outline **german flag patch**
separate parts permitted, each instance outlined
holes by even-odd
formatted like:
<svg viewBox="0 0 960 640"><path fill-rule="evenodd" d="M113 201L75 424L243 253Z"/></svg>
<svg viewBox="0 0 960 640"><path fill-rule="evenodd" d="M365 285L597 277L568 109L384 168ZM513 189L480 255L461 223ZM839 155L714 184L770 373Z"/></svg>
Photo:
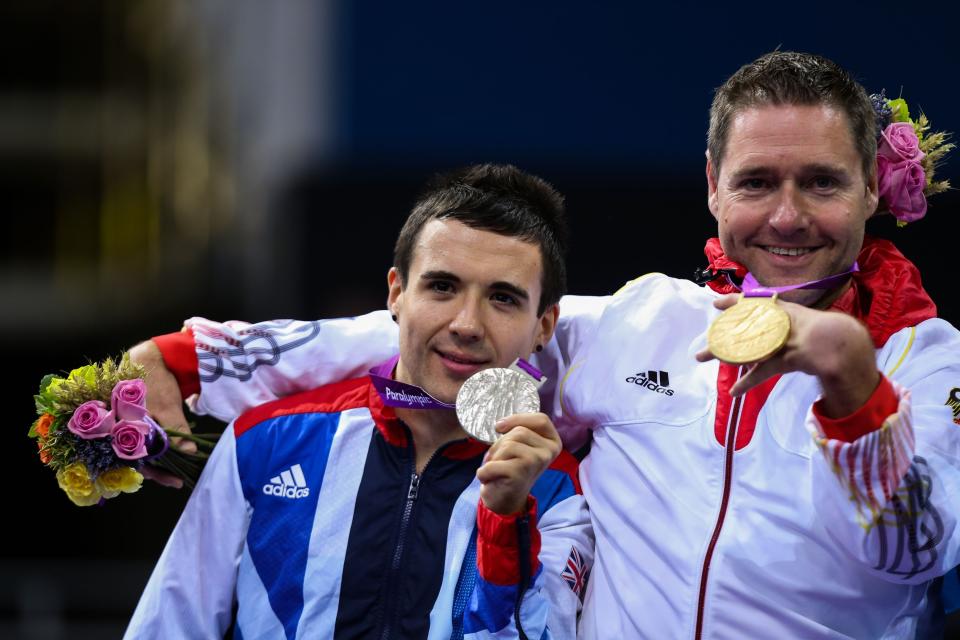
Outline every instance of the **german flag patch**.
<svg viewBox="0 0 960 640"><path fill-rule="evenodd" d="M951 408L953 415L953 421L960 426L960 387L952 389L945 404Z"/></svg>

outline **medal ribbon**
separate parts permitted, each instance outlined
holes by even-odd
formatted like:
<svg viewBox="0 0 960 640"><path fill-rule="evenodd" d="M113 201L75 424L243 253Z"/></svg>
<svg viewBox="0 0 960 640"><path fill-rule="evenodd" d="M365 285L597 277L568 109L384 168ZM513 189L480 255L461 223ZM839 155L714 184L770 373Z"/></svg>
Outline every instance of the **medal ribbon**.
<svg viewBox="0 0 960 640"><path fill-rule="evenodd" d="M386 406L398 408L421 409L444 409L449 410L457 408L455 404L443 402L433 397L420 387L395 380L391 376L400 356L395 356L389 360L371 369L369 375L377 392ZM520 358L515 362L516 366L533 377L539 383L544 377L542 372L524 359Z"/></svg>
<svg viewBox="0 0 960 640"><path fill-rule="evenodd" d="M743 280L742 284L739 288L743 293L745 297L768 297L788 291L800 289L830 289L840 284L854 273L859 271L858 263L854 262L851 268L841 273L816 280L798 284L775 287L767 287L760 285L752 273L747 273Z"/></svg>

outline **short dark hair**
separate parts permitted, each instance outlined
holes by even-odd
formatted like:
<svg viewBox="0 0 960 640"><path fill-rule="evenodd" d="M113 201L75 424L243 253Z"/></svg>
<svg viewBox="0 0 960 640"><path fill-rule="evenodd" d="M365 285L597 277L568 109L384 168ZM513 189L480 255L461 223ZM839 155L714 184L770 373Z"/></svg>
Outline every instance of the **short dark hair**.
<svg viewBox="0 0 960 640"><path fill-rule="evenodd" d="M861 158L864 175L868 179L875 173L877 144L876 139L876 116L866 90L847 71L831 60L814 54L785 51L773 51L742 67L716 90L710 112L708 147L715 178L726 149L730 124L735 114L745 108L769 105L828 105L841 109L847 116L854 143Z"/></svg>
<svg viewBox="0 0 960 640"><path fill-rule="evenodd" d="M511 165L481 164L434 176L418 199L400 232L394 251L394 265L399 272L402 287L406 283L417 238L423 227L431 220L456 220L472 228L517 238L538 245L541 253L542 269L541 279L542 289L537 314L542 314L547 307L558 302L566 290L566 258L568 235L563 197L547 182L536 176L526 173Z"/></svg>

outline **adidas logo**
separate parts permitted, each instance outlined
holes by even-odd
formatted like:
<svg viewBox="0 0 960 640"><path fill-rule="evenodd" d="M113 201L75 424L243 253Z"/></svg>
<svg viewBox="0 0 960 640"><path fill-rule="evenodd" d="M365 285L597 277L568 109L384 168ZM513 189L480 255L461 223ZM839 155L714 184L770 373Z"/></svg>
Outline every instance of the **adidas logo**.
<svg viewBox="0 0 960 640"><path fill-rule="evenodd" d="M639 372L632 376L626 378L627 382L640 386L649 390L669 396L674 396L674 390L669 388L669 374L665 371L649 371L647 372Z"/></svg>
<svg viewBox="0 0 960 640"><path fill-rule="evenodd" d="M292 499L303 498L309 496L309 488L306 483L305 477L300 464L295 464L289 469L282 472L279 475L271 478L270 482L263 486L263 494Z"/></svg>

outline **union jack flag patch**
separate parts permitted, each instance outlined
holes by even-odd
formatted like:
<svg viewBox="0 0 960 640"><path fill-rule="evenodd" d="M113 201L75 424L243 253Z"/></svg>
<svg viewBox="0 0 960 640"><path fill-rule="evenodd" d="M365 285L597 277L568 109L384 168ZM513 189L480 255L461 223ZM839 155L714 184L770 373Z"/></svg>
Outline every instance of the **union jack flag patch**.
<svg viewBox="0 0 960 640"><path fill-rule="evenodd" d="M566 581L568 585L575 594L582 599L589 570L586 566L580 553L575 547L572 547L565 568L561 573L561 577Z"/></svg>

